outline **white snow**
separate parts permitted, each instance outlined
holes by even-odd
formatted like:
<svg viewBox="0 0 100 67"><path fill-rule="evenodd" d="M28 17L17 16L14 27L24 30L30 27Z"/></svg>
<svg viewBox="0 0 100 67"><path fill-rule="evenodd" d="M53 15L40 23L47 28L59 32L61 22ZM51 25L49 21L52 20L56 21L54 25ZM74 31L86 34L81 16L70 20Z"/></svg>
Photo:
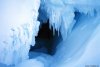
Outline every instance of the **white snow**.
<svg viewBox="0 0 100 67"><path fill-rule="evenodd" d="M98 0L8 0L10 1L5 0L1 0L0 3L0 67L83 67L86 65L100 65L100 41L99 43L100 37L100 31L99 33L100 25L100 21L99 23L100 17L100 1ZM57 47L57 51L55 55L54 56L50 56L45 54L32 52L33 53L29 53L30 48L31 44L33 47L35 44L35 36L39 35L38 34L40 23L38 20L38 16L40 21L47 21L49 18L50 30L52 26L55 35L55 30L58 31L58 35L60 32L63 39ZM76 12L80 13L77 15L74 13ZM76 20L75 18L78 16L78 17ZM40 13L39 11L40 8ZM41 13L40 15L38 14Z"/></svg>
<svg viewBox="0 0 100 67"><path fill-rule="evenodd" d="M37 20L38 15L38 11L40 3L40 0L33 0L35 1L31 0L29 1L27 0L23 1L17 0L19 1L15 0L16 1L11 0L9 1L0 1L0 47L1 45L0 52L0 62L8 65L16 64L23 61L23 60L28 59L28 54L30 47L30 45L33 45L34 47L35 41L35 35L36 37L39 29L39 26L40 22L38 21Z"/></svg>
<svg viewBox="0 0 100 67"><path fill-rule="evenodd" d="M31 60L27 60L23 62L16 66L17 67L44 67L43 62L39 61L35 59L29 59Z"/></svg>

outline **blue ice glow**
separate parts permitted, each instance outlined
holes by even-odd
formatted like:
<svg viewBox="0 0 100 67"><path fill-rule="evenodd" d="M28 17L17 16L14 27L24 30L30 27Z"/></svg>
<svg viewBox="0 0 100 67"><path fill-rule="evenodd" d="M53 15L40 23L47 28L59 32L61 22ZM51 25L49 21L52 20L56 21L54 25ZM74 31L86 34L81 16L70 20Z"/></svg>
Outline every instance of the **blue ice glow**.
<svg viewBox="0 0 100 67"><path fill-rule="evenodd" d="M17 0L11 1L13 0L8 1L6 0L2 1L2 0L0 2L0 46L0 67L74 67L97 66L99 67L100 65L100 40L100 21L100 1L98 0L53 0ZM52 56L51 56L47 54L35 52L29 52L30 48L30 46L34 46L35 44L35 37L38 36L38 33L43 24L47 22L49 19L49 28L52 30L53 27L53 34L56 35L55 32L57 31L59 36L63 37L59 39L55 38L54 39L56 40L52 40L57 43L54 44L57 44L56 49L57 49L55 54ZM58 42L59 40L60 42L59 44Z"/></svg>

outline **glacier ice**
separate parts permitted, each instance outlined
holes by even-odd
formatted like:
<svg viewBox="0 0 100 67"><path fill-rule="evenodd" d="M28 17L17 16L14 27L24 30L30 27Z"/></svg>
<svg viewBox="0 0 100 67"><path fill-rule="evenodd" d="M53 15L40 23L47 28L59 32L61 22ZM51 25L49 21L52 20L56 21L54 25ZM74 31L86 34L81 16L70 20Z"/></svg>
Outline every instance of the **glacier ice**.
<svg viewBox="0 0 100 67"><path fill-rule="evenodd" d="M69 6L64 5L61 0L57 1L57 2L54 0L48 0L50 1L44 0L46 1L42 1L44 2L42 6L43 7L45 8L42 8L43 10L47 12L47 17L49 18L50 24L50 29L52 25L53 29L57 30L59 35L60 30L62 35L63 39L67 38L65 37L67 36L63 36L65 33L65 32L63 31L68 31L68 28L74 25L75 22L74 17L75 17L74 12L74 8L73 7L68 5ZM67 32L66 33L67 34Z"/></svg>
<svg viewBox="0 0 100 67"><path fill-rule="evenodd" d="M100 37L100 31L99 33L100 25L99 21L100 19L100 5L99 0L12 0L8 1L6 0L2 1L2 0L0 2L0 46L0 67L78 67L90 66L96 65L96 66L100 65L100 57L99 59L100 51L100 41L99 43ZM31 47L29 46L35 46L36 44L35 45L36 39L35 41L36 36L38 36L39 31L42 25L42 24L46 24L49 20L49 27L51 31L53 28L53 34L57 36L56 31L57 31L60 38L60 34L61 35L61 39L57 38L56 37L54 41L58 42L59 41L61 43L54 43L57 44L56 49L56 53L52 56L43 53L33 52L35 51L31 52L29 51Z"/></svg>
<svg viewBox="0 0 100 67"><path fill-rule="evenodd" d="M98 8L99 10L98 6L99 8L98 0L95 1L95 2L91 0L86 1L88 0L81 0L77 1L67 0L69 1L65 0L57 0L59 1L53 0L48 0L50 1L46 0L42 0L42 5L40 6L41 12L43 10L47 15L45 16L47 17L41 20L45 20L48 16L50 23L50 29L52 25L53 29L57 30L59 35L60 30L64 41L67 37L67 34L71 32L71 30L74 25L76 21L74 18L75 18L75 12L79 12L84 14L88 14L89 15L94 16L95 13ZM66 32L66 36L64 35L65 33L64 31L67 31L69 32ZM96 4L93 3L98 3ZM87 3L88 2L90 3Z"/></svg>
<svg viewBox="0 0 100 67"><path fill-rule="evenodd" d="M38 0L33 0L35 1L31 0L29 1L27 0L23 1L0 1L0 33L1 31L0 36L0 46L3 46L0 49L0 62L8 65L15 64L17 64L22 61L26 59L28 59L28 54L30 47L30 45L33 45L34 47L35 41L35 35L36 37L39 29L39 25L40 23L37 19L38 15L38 11L40 3L40 1ZM30 33L31 32L33 33Z"/></svg>

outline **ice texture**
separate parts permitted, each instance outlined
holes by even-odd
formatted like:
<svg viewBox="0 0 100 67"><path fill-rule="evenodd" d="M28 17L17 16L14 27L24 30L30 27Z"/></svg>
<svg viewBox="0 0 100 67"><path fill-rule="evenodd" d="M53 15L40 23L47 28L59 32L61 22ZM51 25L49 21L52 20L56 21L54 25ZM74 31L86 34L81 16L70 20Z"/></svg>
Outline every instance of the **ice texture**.
<svg viewBox="0 0 100 67"><path fill-rule="evenodd" d="M100 65L100 40L100 15L100 1L98 0L8 0L10 1L4 0L0 0L0 67L82 67L89 66L87 67L94 66L99 67ZM30 48L30 46L34 46L35 44L35 36L39 35L38 34L40 24L44 24L45 22L49 20L49 27L51 30L53 26L53 34L56 35L54 30L58 31L58 35L62 34L61 35L62 37L61 41L56 48L57 49L55 54L52 56L50 56L46 54L31 52L29 52ZM12 66L6 66L8 65L10 65ZM15 65L16 66L13 66L11 65ZM53 40L56 41L58 40Z"/></svg>
<svg viewBox="0 0 100 67"><path fill-rule="evenodd" d="M63 40L57 47L57 51L55 55L53 56L54 60L52 62L50 67L76 67L93 66L99 66L100 64L100 59L99 57L100 53L98 47L100 48L99 43L100 45L100 42L98 42L99 38L99 31L98 29L98 33L93 34L95 33L93 32L97 30L97 26L99 29L100 23L99 24L100 16L100 2L99 0L93 1L95 0L48 0L42 0L44 8L43 6L42 8L47 14L48 19L49 17L50 29L52 26L55 31L55 28L58 32L62 32L61 33ZM95 38L95 36L98 36L98 38ZM78 14L78 15L76 14L77 12ZM46 19L45 17L44 20Z"/></svg>
<svg viewBox="0 0 100 67"><path fill-rule="evenodd" d="M67 36L63 36L66 32L67 35L69 33L64 31L68 31L71 26L74 25L75 22L74 17L75 17L74 12L75 11L73 7L68 5L67 6L63 4L65 3L62 2L62 0L57 0L59 1L53 0L48 0L50 1L45 0L41 2L43 2L42 6L41 4L43 10L47 13L47 17L49 18L50 24L50 28L53 27L53 30L57 30L58 31L58 35L60 31L61 33L64 40ZM43 7L44 5L44 9Z"/></svg>
<svg viewBox="0 0 100 67"><path fill-rule="evenodd" d="M27 1L29 0L22 1L24 0L19 1L21 0L16 1L18 0L12 0L8 1L0 1L0 47L1 45L0 52L0 63L3 63L8 65L17 64L20 62L21 62L26 59L28 59L28 54L30 47L30 45L33 45L34 47L35 41L35 35L36 37L39 29L39 25L40 23L41 22L37 21L38 14L38 10L40 5L40 0L36 0L32 1L34 0Z"/></svg>
<svg viewBox="0 0 100 67"><path fill-rule="evenodd" d="M100 23L99 22L100 16L90 17L92 16L86 16L82 15L77 23L77 24L74 28L71 33L67 38L66 40L61 42L57 48L57 52L54 57L55 59L52 64L54 64L50 66L53 67L78 67L91 66L96 65L94 66L99 66L100 64L100 57L99 59L100 51L99 53L100 49L97 49L100 47L99 43L100 44L99 40L98 42L99 38L100 34L99 36ZM98 34L97 32L98 30Z"/></svg>
<svg viewBox="0 0 100 67"><path fill-rule="evenodd" d="M48 0L50 1L46 0L41 0L42 3L40 7L41 11L43 10L47 15L45 15L47 16L41 19L43 20L47 20L45 19L49 18L50 28L53 27L53 29L58 31L58 35L60 31L64 41L67 37L67 33L68 35L71 31L73 27L76 22L75 17L75 12L79 12L84 14L94 16L96 10L98 10L100 5L99 4L99 0L94 1L92 0L78 0L80 1L76 0L75 1L73 0L56 0L58 1L54 0ZM41 16L43 17L42 14ZM65 35L66 33L66 37Z"/></svg>

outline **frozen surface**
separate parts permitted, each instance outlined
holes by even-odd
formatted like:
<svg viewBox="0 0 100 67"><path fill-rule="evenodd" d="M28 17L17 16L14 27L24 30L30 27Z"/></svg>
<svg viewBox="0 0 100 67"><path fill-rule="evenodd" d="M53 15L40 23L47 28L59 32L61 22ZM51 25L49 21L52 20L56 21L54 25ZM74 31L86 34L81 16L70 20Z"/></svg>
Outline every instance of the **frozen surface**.
<svg viewBox="0 0 100 67"><path fill-rule="evenodd" d="M72 32L68 37L66 41L61 42L57 49L58 49L57 53L55 55L55 63L53 62L54 65L52 66L57 67L84 67L86 65L94 65L92 64L97 65L99 65L100 63L99 59L100 60L99 56L100 54L99 50L100 52L100 49L97 48L97 46L100 47L99 43L100 43L100 42L97 42L99 39L97 38L96 40L95 37L96 36L98 35L99 38L99 34L95 33L95 29L96 30L100 31L98 29L100 25L99 21L100 17L100 16L94 18L94 17L89 18L91 17L82 16L84 17L82 18L81 16L81 18L78 22L78 24L74 28ZM93 39L95 42L96 43L93 43ZM98 60L97 58L98 56ZM83 19L84 18L84 20Z"/></svg>
<svg viewBox="0 0 100 67"><path fill-rule="evenodd" d="M100 40L100 21L100 1L98 0L13 0L8 1L6 0L1 0L0 3L0 48L0 67L85 67L83 66L88 65L92 66L93 65L100 66ZM56 54L52 56L46 54L33 52L29 52L30 48L30 46L34 46L35 44L35 36L38 36L38 33L40 24L42 24L47 21L48 19L49 21L49 27L51 30L53 26L53 33L55 36L55 30L58 31L58 36L60 33L63 39L59 44L58 43Z"/></svg>
<svg viewBox="0 0 100 67"><path fill-rule="evenodd" d="M76 0L75 1L73 0L56 0L58 1L54 0L48 0L50 1L46 0L41 0L40 12L41 16L42 17L44 17L40 20L45 21L47 20L45 19L49 19L50 23L49 21L50 25L50 30L52 26L53 28L54 29L58 31L58 35L60 31L64 41L67 37L67 33L68 35L71 31L73 26L76 22L75 17L75 12L79 12L84 14L93 16L95 15L95 11L99 10L99 5L100 7L99 2L99 0L94 1L92 0L78 0L80 1ZM55 31L54 32L55 34Z"/></svg>
<svg viewBox="0 0 100 67"><path fill-rule="evenodd" d="M37 35L39 27L39 21L37 21L38 14L39 4L40 6L40 2L41 1L37 0L32 1L34 0L27 1L29 0L21 1L23 0L19 1L20 0L16 1L17 0L13 1L11 0L9 1L0 1L0 47L1 45L0 52L0 62L8 65L16 64L23 61L23 60L28 59L28 54L30 47L30 45L33 45L34 47L35 41L35 36Z"/></svg>
<svg viewBox="0 0 100 67"><path fill-rule="evenodd" d="M31 60L27 60L23 62L16 66L17 67L44 67L43 63L35 59L29 59Z"/></svg>

